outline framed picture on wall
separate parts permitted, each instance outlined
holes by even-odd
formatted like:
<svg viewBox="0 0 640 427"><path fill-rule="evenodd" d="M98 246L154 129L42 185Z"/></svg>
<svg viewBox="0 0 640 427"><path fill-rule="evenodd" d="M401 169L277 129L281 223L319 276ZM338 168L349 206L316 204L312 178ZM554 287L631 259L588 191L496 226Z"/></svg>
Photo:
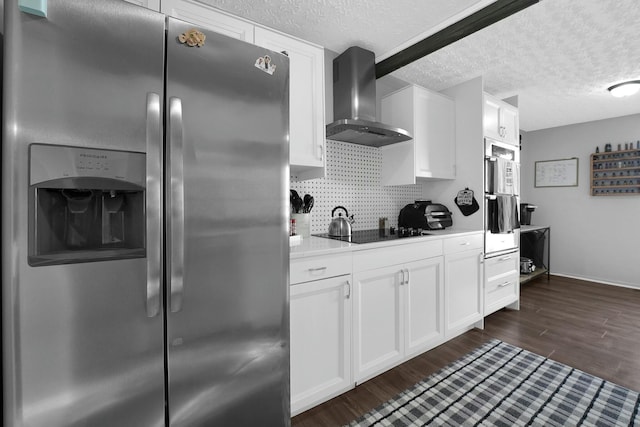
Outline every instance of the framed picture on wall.
<svg viewBox="0 0 640 427"><path fill-rule="evenodd" d="M538 161L535 162L535 187L569 187L578 186L578 158L574 157L573 158L552 160Z"/></svg>

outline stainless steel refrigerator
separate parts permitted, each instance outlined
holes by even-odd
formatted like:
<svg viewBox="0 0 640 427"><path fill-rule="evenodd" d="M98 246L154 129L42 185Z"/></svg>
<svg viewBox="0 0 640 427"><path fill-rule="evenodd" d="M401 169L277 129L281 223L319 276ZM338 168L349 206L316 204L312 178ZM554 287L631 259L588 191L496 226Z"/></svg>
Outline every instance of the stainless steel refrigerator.
<svg viewBox="0 0 640 427"><path fill-rule="evenodd" d="M289 426L288 203L288 57L118 0L49 0L45 18L19 10L16 1L5 2L2 170L2 309L4 426Z"/></svg>

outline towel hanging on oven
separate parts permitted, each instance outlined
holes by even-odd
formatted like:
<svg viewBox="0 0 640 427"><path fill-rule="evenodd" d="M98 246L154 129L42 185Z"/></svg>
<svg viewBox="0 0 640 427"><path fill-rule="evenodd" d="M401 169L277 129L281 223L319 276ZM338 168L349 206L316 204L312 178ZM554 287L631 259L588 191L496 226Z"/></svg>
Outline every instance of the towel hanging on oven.
<svg viewBox="0 0 640 427"><path fill-rule="evenodd" d="M495 193L513 195L517 194L516 184L515 179L517 171L516 168L516 163L512 161L498 157L495 164L494 181L495 179L494 185Z"/></svg>
<svg viewBox="0 0 640 427"><path fill-rule="evenodd" d="M519 223L517 196L506 196L498 195L494 200L490 199L487 204L488 214L488 227L492 233L511 233L516 229L520 228L520 221Z"/></svg>

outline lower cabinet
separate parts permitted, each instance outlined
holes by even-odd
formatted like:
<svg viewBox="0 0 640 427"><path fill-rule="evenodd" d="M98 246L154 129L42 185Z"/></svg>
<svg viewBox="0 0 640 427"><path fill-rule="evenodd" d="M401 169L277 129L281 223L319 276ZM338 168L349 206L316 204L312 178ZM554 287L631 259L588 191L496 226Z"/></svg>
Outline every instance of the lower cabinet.
<svg viewBox="0 0 640 427"><path fill-rule="evenodd" d="M404 349L404 337L402 333L403 316L404 312L402 305L405 299L401 297L402 290L400 286L402 266L392 266L354 274L355 305L354 310L354 372L356 381L361 381L371 376L379 373L402 360Z"/></svg>
<svg viewBox="0 0 640 427"><path fill-rule="evenodd" d="M292 285L290 289L290 330L291 408L293 416L354 387L351 370L352 293L351 274Z"/></svg>
<svg viewBox="0 0 640 427"><path fill-rule="evenodd" d="M354 338L354 378L356 382L362 382L413 356L432 348L441 343L444 336L443 300L444 294L443 260L442 255L429 258L374 269L354 272L354 314L353 318ZM441 241L435 242L441 252ZM384 252L380 251L381 259L385 259Z"/></svg>
<svg viewBox="0 0 640 427"><path fill-rule="evenodd" d="M507 306L515 309L519 309L519 273L520 269L519 256L519 250L511 253L485 259L485 292L484 315L486 316Z"/></svg>
<svg viewBox="0 0 640 427"><path fill-rule="evenodd" d="M482 320L483 300L483 232L461 235L445 236L416 243L407 243L370 249L359 249L352 252L307 257L292 260L290 266L291 397L292 416L340 394L371 378L472 328Z"/></svg>
<svg viewBox="0 0 640 427"><path fill-rule="evenodd" d="M444 291L443 286L444 280L443 257L438 257L425 260L417 261L407 265L407 282L404 287L406 300L404 306L406 310L405 316L405 356L410 357L421 353L440 344L444 335Z"/></svg>
<svg viewBox="0 0 640 427"><path fill-rule="evenodd" d="M445 331L448 339L472 328L475 323L481 321L483 317L483 276L482 272L483 250L483 238L482 233L472 235L448 238L444 240L445 262Z"/></svg>

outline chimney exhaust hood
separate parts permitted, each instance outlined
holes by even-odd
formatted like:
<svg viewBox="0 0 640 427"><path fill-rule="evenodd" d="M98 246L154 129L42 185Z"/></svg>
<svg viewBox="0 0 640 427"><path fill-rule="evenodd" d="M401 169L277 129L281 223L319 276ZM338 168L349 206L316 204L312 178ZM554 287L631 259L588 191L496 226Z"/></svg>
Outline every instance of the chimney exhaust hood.
<svg viewBox="0 0 640 427"><path fill-rule="evenodd" d="M333 60L333 68L334 122L326 126L326 135L327 139L375 147L380 147L412 139L412 137L406 130L376 122L376 91L375 58L374 53L354 45Z"/></svg>

